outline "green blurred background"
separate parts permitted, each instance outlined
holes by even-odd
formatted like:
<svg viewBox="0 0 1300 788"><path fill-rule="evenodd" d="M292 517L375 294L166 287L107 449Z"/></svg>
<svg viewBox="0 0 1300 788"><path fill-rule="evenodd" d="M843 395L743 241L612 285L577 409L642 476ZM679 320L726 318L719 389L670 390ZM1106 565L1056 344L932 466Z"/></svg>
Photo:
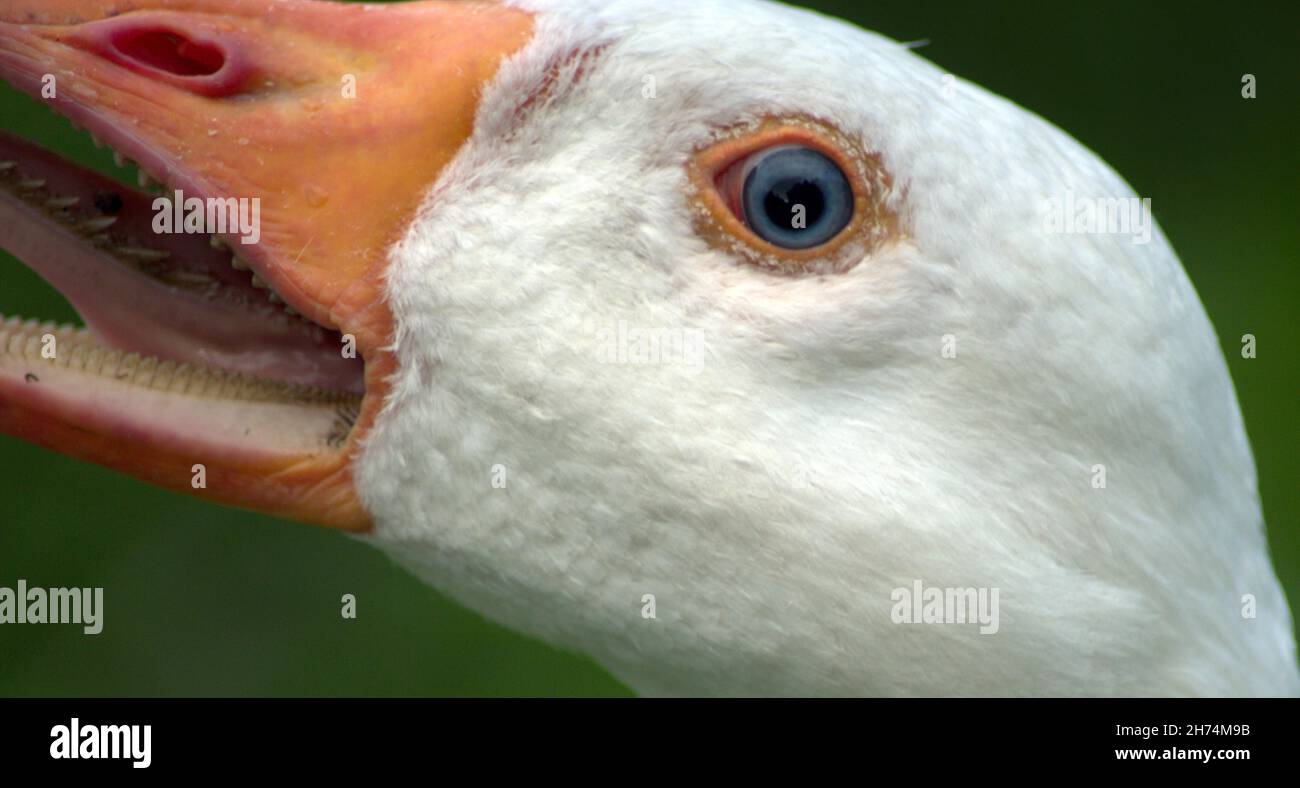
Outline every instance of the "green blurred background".
<svg viewBox="0 0 1300 788"><path fill-rule="evenodd" d="M591 662L501 629L435 594L369 548L339 534L205 505L0 436L0 586L105 586L105 633L90 638L72 626L0 626L0 695L278 695L624 695L628 691ZM1277 569L1293 606L1300 605L1300 557L1296 401L1297 207L1300 13L1294 5L1194 9L1096 0L1089 3L1017 4L806 2L902 41L930 40L919 54L1051 120L1109 161L1146 198L1190 273L1220 336L1233 374L1258 463L1262 498ZM110 156L33 101L0 86L0 125L116 177ZM0 253L0 313L73 321L76 315L53 290L7 255ZM339 598L346 592L358 596L358 619L341 620ZM1258 359L1243 360L1238 349L1244 332L1258 337ZM1258 78L1258 98L1244 101L1239 92L1245 72Z"/></svg>

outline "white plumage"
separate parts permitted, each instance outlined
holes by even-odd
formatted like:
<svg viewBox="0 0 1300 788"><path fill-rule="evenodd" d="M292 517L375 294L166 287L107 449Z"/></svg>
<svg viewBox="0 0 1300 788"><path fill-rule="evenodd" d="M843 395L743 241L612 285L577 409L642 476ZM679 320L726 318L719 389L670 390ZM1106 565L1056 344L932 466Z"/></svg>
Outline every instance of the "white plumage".
<svg viewBox="0 0 1300 788"><path fill-rule="evenodd" d="M1097 157L1045 121L965 81L946 89L943 72L892 41L802 10L735 0L648 3L526 0L539 17L534 41L503 67L484 97L473 137L433 190L419 220L392 254L388 291L399 330L395 390L358 463L361 497L378 522L371 540L441 590L498 621L592 656L641 693L772 694L1294 694L1300 692L1289 611L1268 559L1250 451L1216 337L1180 264L1158 229L1147 246L1123 236L1047 234L1039 217L1044 200L1064 194L1129 197L1132 190ZM896 186L888 201L901 217L905 238L831 277L771 275L705 243L693 224L684 164L723 129L773 116L817 117L880 155ZM930 585L1000 588L1001 629L893 624L890 591L919 579ZM696 332L706 349L702 364L600 364L600 338L618 324ZM517 97L535 93L557 61L570 63L543 103L520 112ZM644 594L655 595L656 619L642 617ZM1257 618L1242 617L1243 595L1254 595ZM1093 466L1106 466L1106 487L1093 488ZM940 354L945 334L956 340L956 358Z"/></svg>

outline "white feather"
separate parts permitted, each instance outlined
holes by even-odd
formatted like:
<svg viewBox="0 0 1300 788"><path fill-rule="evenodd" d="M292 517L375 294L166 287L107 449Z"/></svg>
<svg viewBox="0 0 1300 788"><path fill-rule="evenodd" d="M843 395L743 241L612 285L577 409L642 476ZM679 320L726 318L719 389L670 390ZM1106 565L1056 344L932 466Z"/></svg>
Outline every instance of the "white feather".
<svg viewBox="0 0 1300 788"><path fill-rule="evenodd" d="M1250 451L1219 345L1193 289L1161 233L1143 246L1124 236L1047 234L1039 217L1045 196L1131 196L1130 188L1094 155L1047 122L965 81L946 91L943 72L894 42L803 10L740 0L669 2L526 0L539 17L534 41L504 66L483 98L473 136L435 186L408 236L392 251L388 293L398 326L395 388L358 464L358 486L378 525L371 540L442 591L505 624L590 655L641 692L679 694L1295 694L1300 691L1289 610L1268 560ZM773 276L709 246L693 230L685 163L723 127L775 115L814 115L880 154L897 187L889 202L902 216L907 239L830 278ZM935 586L1000 588L1000 631L892 623L890 591L918 579ZM601 355L618 324L703 338L703 363L618 364ZM569 64L541 102L520 110L556 63ZM1258 617L1242 618L1244 594L1257 598ZM1108 486L1094 490L1091 468L1105 465ZM655 595L656 619L643 618L643 595ZM956 359L940 354L946 334L957 339ZM504 467L506 487L493 488L494 465ZM572 53L588 55L578 79Z"/></svg>

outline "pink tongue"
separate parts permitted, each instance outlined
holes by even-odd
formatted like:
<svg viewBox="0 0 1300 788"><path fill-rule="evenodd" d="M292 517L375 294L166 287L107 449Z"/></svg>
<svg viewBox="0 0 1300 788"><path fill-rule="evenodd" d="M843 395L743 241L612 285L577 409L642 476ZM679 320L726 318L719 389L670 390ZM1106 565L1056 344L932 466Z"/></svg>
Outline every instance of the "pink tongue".
<svg viewBox="0 0 1300 788"><path fill-rule="evenodd" d="M251 286L251 272L232 269L229 251L212 249L207 235L154 233L154 198L71 164L19 138L0 133L0 246L25 263L64 295L102 342L126 351L249 374L253 376L359 394L364 392L362 361L344 357L341 335L286 313L282 305L270 303L267 291ZM240 240L230 237L236 251Z"/></svg>

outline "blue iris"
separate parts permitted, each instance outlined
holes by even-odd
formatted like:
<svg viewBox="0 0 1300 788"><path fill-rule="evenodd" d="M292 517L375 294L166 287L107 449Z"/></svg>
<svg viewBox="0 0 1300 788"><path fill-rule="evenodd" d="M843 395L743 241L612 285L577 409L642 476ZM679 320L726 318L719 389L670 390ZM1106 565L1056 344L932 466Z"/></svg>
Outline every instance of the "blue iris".
<svg viewBox="0 0 1300 788"><path fill-rule="evenodd" d="M848 224L854 214L854 196L849 181L837 165L825 155L809 148L789 146L772 150L754 164L743 185L742 204L746 221L752 230L769 243L788 249L807 249L830 241Z"/></svg>

